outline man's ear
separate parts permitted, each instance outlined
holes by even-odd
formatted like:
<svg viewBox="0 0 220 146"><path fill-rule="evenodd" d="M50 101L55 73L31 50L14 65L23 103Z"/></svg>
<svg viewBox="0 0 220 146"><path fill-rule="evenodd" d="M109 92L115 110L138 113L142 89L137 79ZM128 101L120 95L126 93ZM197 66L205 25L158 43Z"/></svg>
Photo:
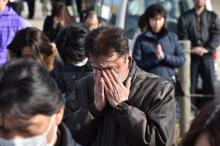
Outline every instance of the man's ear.
<svg viewBox="0 0 220 146"><path fill-rule="evenodd" d="M132 53L133 52L129 51L128 55L129 65L131 63L132 59Z"/></svg>

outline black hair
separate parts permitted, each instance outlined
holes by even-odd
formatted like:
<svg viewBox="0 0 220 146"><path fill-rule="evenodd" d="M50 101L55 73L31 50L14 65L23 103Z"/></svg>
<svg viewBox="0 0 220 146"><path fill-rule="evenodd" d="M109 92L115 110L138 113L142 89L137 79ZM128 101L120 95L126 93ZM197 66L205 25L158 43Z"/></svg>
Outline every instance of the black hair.
<svg viewBox="0 0 220 146"><path fill-rule="evenodd" d="M220 141L220 102L216 100L215 100L204 107L195 118L191 125L191 126L183 142L183 146L195 146L196 142L201 135L203 134L207 135L208 140L211 146L215 146L219 145Z"/></svg>
<svg viewBox="0 0 220 146"><path fill-rule="evenodd" d="M68 64L80 62L84 60L86 58L84 45L85 43L85 39L87 32L87 30L80 24L74 24L76 25L69 26L61 30L58 35L56 41L56 45L59 53L64 63L70 63Z"/></svg>
<svg viewBox="0 0 220 146"><path fill-rule="evenodd" d="M52 18L57 17L62 17L64 20L65 26L67 26L71 23L72 19L71 21L71 16L67 8L67 7L64 2L60 1L56 1L52 2L52 7L51 14Z"/></svg>
<svg viewBox="0 0 220 146"><path fill-rule="evenodd" d="M15 60L8 63L3 66L0 70L0 114L4 117L9 117L17 120L15 122L20 122L24 124L24 122L36 115L39 114L50 116L58 112L63 105L64 107L64 100L58 87L55 82L51 77L47 70L41 65L33 61L22 59L18 59L20 60Z"/></svg>
<svg viewBox="0 0 220 146"><path fill-rule="evenodd" d="M126 55L129 53L128 40L128 39L124 30L118 27L101 27L103 28L99 28L92 31L87 35L85 42L86 55L89 57L90 56L100 57L107 56L114 52L118 53L120 55Z"/></svg>
<svg viewBox="0 0 220 146"><path fill-rule="evenodd" d="M138 22L138 26L142 32L143 32L146 26L146 23L144 15L141 15L139 18Z"/></svg>
<svg viewBox="0 0 220 146"><path fill-rule="evenodd" d="M34 52L36 58L39 58L41 61L41 55L44 57L50 56L53 53L52 48L53 47L48 37L39 29L35 27L28 27L18 31L15 36L11 43L9 44L7 48L9 49L10 53L12 53L16 58L22 57L22 55L21 53L23 48L28 47Z"/></svg>
<svg viewBox="0 0 220 146"><path fill-rule="evenodd" d="M164 17L165 21L166 19L166 12L162 5L158 4L153 4L149 6L145 11L143 15L145 16L143 16L146 22L147 28L147 29L152 30L151 26L150 25L150 19L151 19L159 15L163 17ZM163 27L162 30L162 31L164 30L166 26L165 27L165 22Z"/></svg>

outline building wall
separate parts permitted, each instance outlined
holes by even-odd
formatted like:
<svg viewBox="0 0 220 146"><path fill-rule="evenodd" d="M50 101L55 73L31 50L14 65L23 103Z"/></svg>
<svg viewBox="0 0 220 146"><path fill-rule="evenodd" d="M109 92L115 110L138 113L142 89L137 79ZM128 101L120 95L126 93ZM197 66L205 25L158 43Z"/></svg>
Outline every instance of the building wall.
<svg viewBox="0 0 220 146"><path fill-rule="evenodd" d="M214 12L215 11L220 17L220 0L211 0Z"/></svg>

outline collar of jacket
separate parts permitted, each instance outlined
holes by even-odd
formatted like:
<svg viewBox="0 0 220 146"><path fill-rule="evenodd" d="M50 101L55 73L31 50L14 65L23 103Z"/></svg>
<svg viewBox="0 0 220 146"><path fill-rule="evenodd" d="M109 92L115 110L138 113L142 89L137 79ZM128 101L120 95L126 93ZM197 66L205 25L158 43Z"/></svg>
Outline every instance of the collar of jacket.
<svg viewBox="0 0 220 146"><path fill-rule="evenodd" d="M60 140L55 146L74 146L72 145L76 144L73 139L71 134L69 130L64 123L62 123L60 124L58 129L59 129L61 134L59 135L62 136L57 139Z"/></svg>
<svg viewBox="0 0 220 146"><path fill-rule="evenodd" d="M166 29L162 30L161 32L157 33L151 32L153 31L148 31L144 32L144 36L148 38L151 38L157 40L164 36L168 33L168 30Z"/></svg>
<svg viewBox="0 0 220 146"><path fill-rule="evenodd" d="M134 82L138 75L138 69L139 69L136 64L134 60L133 59L130 61L129 68L129 73L127 79L126 78L125 83L126 81L130 76L132 78L131 83L132 85L133 80Z"/></svg>
<svg viewBox="0 0 220 146"><path fill-rule="evenodd" d="M205 8L199 15L203 15L204 13L208 11L206 7ZM193 11L197 16L199 14L196 12L196 8L194 6Z"/></svg>

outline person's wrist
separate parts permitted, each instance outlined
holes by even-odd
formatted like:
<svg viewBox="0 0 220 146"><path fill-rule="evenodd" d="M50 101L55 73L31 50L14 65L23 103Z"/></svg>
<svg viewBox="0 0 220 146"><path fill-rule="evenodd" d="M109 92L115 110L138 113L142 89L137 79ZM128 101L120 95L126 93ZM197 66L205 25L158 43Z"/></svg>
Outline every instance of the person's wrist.
<svg viewBox="0 0 220 146"><path fill-rule="evenodd" d="M104 105L102 105L99 101L98 103L95 99L94 101L94 104L96 109L100 112L104 109Z"/></svg>
<svg viewBox="0 0 220 146"><path fill-rule="evenodd" d="M101 112L97 109L94 103L95 102L93 102L89 104L88 109L91 114L95 117L97 117L101 116Z"/></svg>

